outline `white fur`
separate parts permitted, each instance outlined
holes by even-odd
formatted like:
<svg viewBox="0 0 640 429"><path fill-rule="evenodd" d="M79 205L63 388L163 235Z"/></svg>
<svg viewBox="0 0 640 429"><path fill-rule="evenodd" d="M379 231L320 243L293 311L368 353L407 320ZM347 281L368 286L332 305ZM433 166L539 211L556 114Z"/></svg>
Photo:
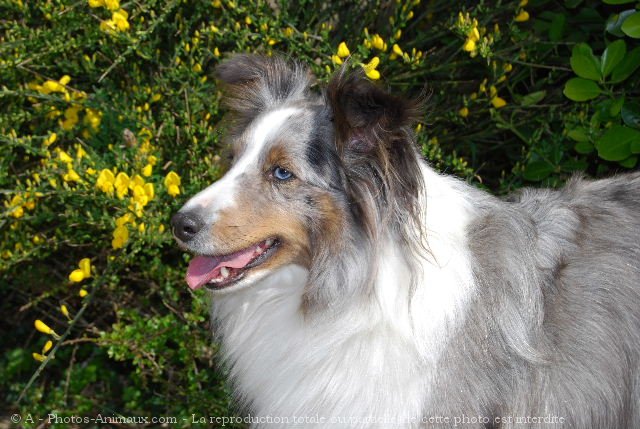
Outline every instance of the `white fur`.
<svg viewBox="0 0 640 429"><path fill-rule="evenodd" d="M413 297L409 302L409 266L390 237L378 261L379 269L373 296L343 307L340 312L326 312L305 317L301 309L301 300L307 277L306 270L298 266L284 267L250 287L222 296L214 294L212 313L223 341L225 356L238 391L242 393L254 416L269 416L289 419L280 425L264 424L259 427L370 427L415 426L422 416L423 408L430 396L430 379L434 376L440 353L450 335L461 323L474 288L464 232L473 211L463 192L464 183L439 175L424 164L423 172L427 195L423 205L428 247L433 255L421 261L421 276ZM317 416L326 420L307 424L292 419Z"/></svg>
<svg viewBox="0 0 640 429"><path fill-rule="evenodd" d="M238 160L225 176L197 194L186 203L183 210L187 210L199 207L201 213L207 213L209 218L203 219L209 223L215 221L220 211L234 206L234 196L239 192L237 188L238 178L249 171L260 168L259 161L266 146L270 139L289 118L297 113L300 109L292 108L282 108L269 112L256 120L256 124L248 128L248 135L244 137L246 141L246 148Z"/></svg>

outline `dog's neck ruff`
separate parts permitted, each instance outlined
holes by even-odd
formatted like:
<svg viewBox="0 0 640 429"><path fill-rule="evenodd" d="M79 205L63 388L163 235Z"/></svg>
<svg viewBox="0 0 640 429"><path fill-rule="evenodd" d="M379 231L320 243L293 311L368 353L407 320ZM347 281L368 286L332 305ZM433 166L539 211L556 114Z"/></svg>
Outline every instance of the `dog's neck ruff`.
<svg viewBox="0 0 640 429"><path fill-rule="evenodd" d="M424 245L430 254L409 260L392 236L386 235L377 258L377 271L372 294L339 306L339 311L326 308L308 313L303 312L302 300L308 272L304 268L293 265L282 268L253 286L228 295L215 297L212 308L216 334L222 340L225 359L240 399L255 416L276 416L291 419L317 415L326 418L324 427L386 427L370 420L401 416L409 420L397 423L402 426L422 416L439 358L449 338L461 324L474 289L465 231L474 215L467 186L454 178L439 175L426 165L422 164L425 187L422 218L425 234ZM412 273L419 277L412 283Z"/></svg>

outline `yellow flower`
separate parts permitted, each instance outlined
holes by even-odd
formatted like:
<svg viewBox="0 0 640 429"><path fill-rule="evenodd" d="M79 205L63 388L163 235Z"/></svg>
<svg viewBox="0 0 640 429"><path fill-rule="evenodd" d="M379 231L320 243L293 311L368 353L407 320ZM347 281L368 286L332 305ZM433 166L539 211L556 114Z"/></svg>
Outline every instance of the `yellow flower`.
<svg viewBox="0 0 640 429"><path fill-rule="evenodd" d="M103 0L105 7L111 11L115 11L119 9L120 7L119 0Z"/></svg>
<svg viewBox="0 0 640 429"><path fill-rule="evenodd" d="M146 183L144 186L144 190L149 200L151 200L154 198L155 194L155 192L154 187L152 183Z"/></svg>
<svg viewBox="0 0 640 429"><path fill-rule="evenodd" d="M349 56L350 54L350 52L345 42L341 42L338 47L337 55L341 58L345 58Z"/></svg>
<svg viewBox="0 0 640 429"><path fill-rule="evenodd" d="M153 166L157 163L157 157L150 155L147 159L148 163Z"/></svg>
<svg viewBox="0 0 640 429"><path fill-rule="evenodd" d="M62 150L61 149L58 153L58 158L59 156L60 161L68 164L73 162L73 158L71 158L69 154Z"/></svg>
<svg viewBox="0 0 640 429"><path fill-rule="evenodd" d="M97 180L96 185L99 189L108 194L112 195L114 190L115 177L112 171L108 169L103 169L100 173Z"/></svg>
<svg viewBox="0 0 640 429"><path fill-rule="evenodd" d="M87 296L88 294L88 292L84 289L80 289L79 294L80 297L83 298Z"/></svg>
<svg viewBox="0 0 640 429"><path fill-rule="evenodd" d="M294 29L290 27L287 27L284 31L284 35L288 38L290 38L294 33Z"/></svg>
<svg viewBox="0 0 640 429"><path fill-rule="evenodd" d="M79 106L71 106L65 110L64 115L65 119L59 123L63 129L67 131L71 130L79 121L78 113L82 108Z"/></svg>
<svg viewBox="0 0 640 429"><path fill-rule="evenodd" d="M133 200L135 204L140 206L142 207L146 206L149 200L149 199L143 186L136 186L133 190Z"/></svg>
<svg viewBox="0 0 640 429"><path fill-rule="evenodd" d="M164 183L170 196L176 196L180 194L180 190L179 188L181 181L180 177L174 172L170 171L165 178Z"/></svg>
<svg viewBox="0 0 640 429"><path fill-rule="evenodd" d="M60 82L51 80L47 80L39 88L40 92L45 93L43 94L48 94L56 92L65 93L66 89Z"/></svg>
<svg viewBox="0 0 640 429"><path fill-rule="evenodd" d="M67 173L63 175L63 180L66 182L77 182L82 181L80 177L74 169L72 168L68 168L68 172ZM70 163L69 166L70 167Z"/></svg>
<svg viewBox="0 0 640 429"><path fill-rule="evenodd" d="M472 52L476 50L476 42L473 40L469 38L465 41L465 42L463 46L463 50L467 52Z"/></svg>
<svg viewBox="0 0 640 429"><path fill-rule="evenodd" d="M80 260L79 265L80 268L85 278L89 278L91 275L91 262L89 258L84 258Z"/></svg>
<svg viewBox="0 0 640 429"><path fill-rule="evenodd" d="M88 0L88 3L91 8L95 8L105 6L105 1L103 0Z"/></svg>
<svg viewBox="0 0 640 429"><path fill-rule="evenodd" d="M480 35L477 27L473 27L469 32L467 36L469 37L467 38L476 42L480 40Z"/></svg>
<svg viewBox="0 0 640 429"><path fill-rule="evenodd" d="M80 160L83 158L88 156L87 152L79 145L77 145L76 154L76 159Z"/></svg>
<svg viewBox="0 0 640 429"><path fill-rule="evenodd" d="M398 44L394 44L392 48L393 52L394 53L399 56L402 56L403 54L403 52L401 48L400 48Z"/></svg>
<svg viewBox="0 0 640 429"><path fill-rule="evenodd" d="M332 62L337 65L339 65L343 64L343 62L341 58L337 55L336 56L335 54L331 56Z"/></svg>
<svg viewBox="0 0 640 429"><path fill-rule="evenodd" d="M131 213L126 213L126 214L116 219L116 226L119 227L124 225L128 223L133 221L133 217L132 217Z"/></svg>
<svg viewBox="0 0 640 429"><path fill-rule="evenodd" d="M52 133L46 138L44 142L45 146L49 146L54 143L57 139L57 135L54 131L54 133Z"/></svg>
<svg viewBox="0 0 640 429"><path fill-rule="evenodd" d="M72 282L76 283L81 282L85 278L83 273L81 269L77 269L75 270L69 274L69 280Z"/></svg>
<svg viewBox="0 0 640 429"><path fill-rule="evenodd" d="M528 12L527 11L523 9L518 14L514 19L517 22L523 22L528 21L530 17Z"/></svg>
<svg viewBox="0 0 640 429"><path fill-rule="evenodd" d="M503 67L504 71L508 73L509 72L511 72L513 68L512 64L508 63L505 63Z"/></svg>
<svg viewBox="0 0 640 429"><path fill-rule="evenodd" d="M50 335L51 335L56 339L60 339L59 335L55 333L56 332L43 322L41 320L37 319L34 323L35 328L40 332Z"/></svg>
<svg viewBox="0 0 640 429"><path fill-rule="evenodd" d="M113 235L112 245L113 249L118 249L124 247L129 238L129 232L127 227L123 225L124 226L119 226L114 230Z"/></svg>
<svg viewBox="0 0 640 429"><path fill-rule="evenodd" d="M490 97L495 97L497 94L497 88L495 86L491 85L489 91Z"/></svg>
<svg viewBox="0 0 640 429"><path fill-rule="evenodd" d="M50 340L48 340L43 347L42 352L43 355L50 351L53 345L53 342Z"/></svg>
<svg viewBox="0 0 640 429"><path fill-rule="evenodd" d="M44 362L46 358L46 356L41 355L43 354L35 353L36 352L32 353L32 357L36 360L40 362Z"/></svg>
<svg viewBox="0 0 640 429"><path fill-rule="evenodd" d="M114 185L116 190L116 194L118 199L122 199L126 196L128 192L130 179L128 175L123 172L119 172L115 179Z"/></svg>
<svg viewBox="0 0 640 429"><path fill-rule="evenodd" d="M99 25L100 30L109 33L107 32L112 32L116 31L116 27L115 22L111 19L107 20L105 20L101 21L100 26Z"/></svg>
<svg viewBox="0 0 640 429"><path fill-rule="evenodd" d="M133 190L136 186L144 186L145 182L143 178L138 174L136 174L130 179L129 184L129 189Z"/></svg>
<svg viewBox="0 0 640 429"><path fill-rule="evenodd" d="M99 128L101 121L102 116L102 112L99 111L94 109L88 108L86 110L86 114L84 120L86 124L90 125L93 130L97 130Z"/></svg>
<svg viewBox="0 0 640 429"><path fill-rule="evenodd" d="M115 11L112 15L112 19L117 29L122 32L127 31L130 27L128 20L128 13L124 9L120 9ZM108 1L110 0L105 0Z"/></svg>
<svg viewBox="0 0 640 429"><path fill-rule="evenodd" d="M368 78L373 79L371 80L376 80L380 78L380 72L376 69L380 62L380 60L376 55L369 63L365 64L361 64Z"/></svg>
<svg viewBox="0 0 640 429"><path fill-rule="evenodd" d="M60 310L63 315L68 319L71 319L69 313L68 309L67 309L66 305L62 304L60 307ZM44 349L43 352L44 354Z"/></svg>
<svg viewBox="0 0 640 429"><path fill-rule="evenodd" d="M468 108L466 107L462 107L458 112L458 113L461 117L466 118L468 116L469 112Z"/></svg>
<svg viewBox="0 0 640 429"><path fill-rule="evenodd" d="M387 45L384 41L384 40L379 34L375 34L372 38L371 43L373 47L379 50L384 51L387 49Z"/></svg>
<svg viewBox="0 0 640 429"><path fill-rule="evenodd" d="M507 103L505 100L500 97L496 96L497 97L493 97L491 101L492 105L497 109L504 107Z"/></svg>
<svg viewBox="0 0 640 429"><path fill-rule="evenodd" d="M526 6L528 4L528 0L521 0L519 6L522 7Z"/></svg>
<svg viewBox="0 0 640 429"><path fill-rule="evenodd" d="M218 58L222 55L221 54L218 47L215 47L213 51L213 55Z"/></svg>
<svg viewBox="0 0 640 429"><path fill-rule="evenodd" d="M80 268L73 271L69 276L69 281L76 283L80 282L85 279L91 277L91 264L89 258L83 258L79 263Z"/></svg>
<svg viewBox="0 0 640 429"><path fill-rule="evenodd" d="M151 176L153 166L150 164L148 164L143 168L142 173L145 177L147 177Z"/></svg>

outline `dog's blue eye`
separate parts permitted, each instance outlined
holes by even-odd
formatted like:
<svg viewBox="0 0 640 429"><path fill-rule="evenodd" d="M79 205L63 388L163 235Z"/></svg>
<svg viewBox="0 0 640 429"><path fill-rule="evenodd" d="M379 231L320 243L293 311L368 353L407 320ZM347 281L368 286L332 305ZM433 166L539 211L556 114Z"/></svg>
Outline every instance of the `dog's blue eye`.
<svg viewBox="0 0 640 429"><path fill-rule="evenodd" d="M284 168L278 166L273 169L273 177L277 179L282 181L287 180L293 177L293 174L289 171Z"/></svg>

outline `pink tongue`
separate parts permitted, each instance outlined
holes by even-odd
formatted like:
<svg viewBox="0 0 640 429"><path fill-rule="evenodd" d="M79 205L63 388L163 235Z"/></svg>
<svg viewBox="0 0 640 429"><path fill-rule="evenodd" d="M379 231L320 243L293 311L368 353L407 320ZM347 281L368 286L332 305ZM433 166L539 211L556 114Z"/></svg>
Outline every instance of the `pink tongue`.
<svg viewBox="0 0 640 429"><path fill-rule="evenodd" d="M252 260L256 246L251 247L229 255L213 257L207 256L197 256L191 260L187 271L186 280L189 287L193 290L197 289L201 287L219 274L219 268L223 267L234 268L243 268Z"/></svg>

